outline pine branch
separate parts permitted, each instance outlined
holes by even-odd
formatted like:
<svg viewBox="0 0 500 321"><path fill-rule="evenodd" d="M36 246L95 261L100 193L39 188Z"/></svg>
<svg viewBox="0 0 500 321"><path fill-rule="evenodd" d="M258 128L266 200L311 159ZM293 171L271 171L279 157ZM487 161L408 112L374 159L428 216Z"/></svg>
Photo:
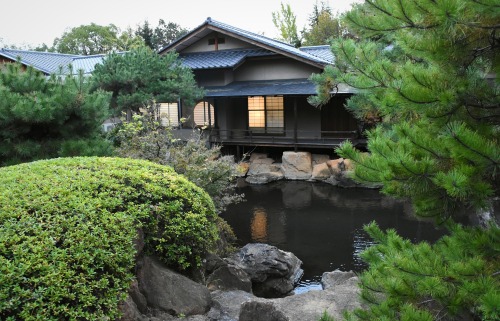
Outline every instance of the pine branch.
<svg viewBox="0 0 500 321"><path fill-rule="evenodd" d="M395 89L403 98L412 103L422 105L426 105L436 103L440 101L437 99L430 101L418 101L414 99L410 98L410 97L403 93L402 88L395 88Z"/></svg>
<svg viewBox="0 0 500 321"><path fill-rule="evenodd" d="M396 263L393 263L393 266L399 270L406 273L416 276L427 277L435 277L436 275L427 274L421 273L416 272L407 270L403 268Z"/></svg>
<svg viewBox="0 0 500 321"><path fill-rule="evenodd" d="M449 129L452 136L459 144L478 155L488 160L497 167L499 164L498 162L486 155L485 155L479 151L469 146L459 138L457 134L455 133L451 127L452 126L448 126L448 130Z"/></svg>

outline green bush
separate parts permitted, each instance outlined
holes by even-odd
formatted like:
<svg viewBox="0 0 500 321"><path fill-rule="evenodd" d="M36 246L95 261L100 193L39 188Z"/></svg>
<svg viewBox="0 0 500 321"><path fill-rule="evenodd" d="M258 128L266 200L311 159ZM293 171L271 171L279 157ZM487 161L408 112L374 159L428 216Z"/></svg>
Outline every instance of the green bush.
<svg viewBox="0 0 500 321"><path fill-rule="evenodd" d="M115 319L118 315L118 302L124 298L133 275L135 250L134 243L138 228L142 228L145 236L145 251L154 253L168 265L182 269L200 263L200 257L214 242L217 236L214 206L207 194L168 167L146 161L116 158L64 158L27 163L0 169L0 281L0 320L94 320Z"/></svg>

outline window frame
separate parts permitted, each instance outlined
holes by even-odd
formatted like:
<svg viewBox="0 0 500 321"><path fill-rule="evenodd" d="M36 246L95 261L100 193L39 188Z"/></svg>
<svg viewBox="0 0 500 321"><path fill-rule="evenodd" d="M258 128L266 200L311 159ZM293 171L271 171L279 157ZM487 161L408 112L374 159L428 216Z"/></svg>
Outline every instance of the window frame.
<svg viewBox="0 0 500 321"><path fill-rule="evenodd" d="M254 135L262 135L285 136L285 97L282 95L277 95L269 96L271 95L263 96L260 95L256 96L247 96L247 129ZM250 127L250 111L263 111L263 115L264 127ZM271 127L268 125L269 119L269 114L276 111L281 112L280 118L282 119L282 127ZM262 109L255 109L251 110L250 103L250 98L254 97L263 97L263 104ZM276 97L281 98L281 108L277 109L271 109L268 105L268 98L274 98Z"/></svg>

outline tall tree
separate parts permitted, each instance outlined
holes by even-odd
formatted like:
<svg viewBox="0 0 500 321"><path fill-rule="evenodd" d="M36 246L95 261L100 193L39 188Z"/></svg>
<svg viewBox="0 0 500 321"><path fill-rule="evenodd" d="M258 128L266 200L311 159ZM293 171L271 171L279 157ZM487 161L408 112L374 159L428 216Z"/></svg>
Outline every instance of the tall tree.
<svg viewBox="0 0 500 321"><path fill-rule="evenodd" d="M202 96L203 92L196 84L192 71L188 68L182 66L177 54L171 53L161 56L157 54L148 48L142 47L123 54L112 53L101 65L97 65L93 73L92 80L95 88L99 88L113 93L111 105L116 114L124 111L139 112L140 108L147 106L153 101L164 102L177 102L180 98L189 105Z"/></svg>
<svg viewBox="0 0 500 321"><path fill-rule="evenodd" d="M154 30L150 26L148 21L146 19L142 25L138 25L137 30L136 28L135 34L143 39L146 46L154 50L155 49Z"/></svg>
<svg viewBox="0 0 500 321"><path fill-rule="evenodd" d="M116 44L118 29L117 27L111 24L107 26L101 26L93 23L89 25L83 25L73 28L69 31L65 32L61 37L54 40L53 46L56 52L62 53L88 55L108 53L116 49Z"/></svg>
<svg viewBox="0 0 500 321"><path fill-rule="evenodd" d="M355 159L359 164L355 175L360 179L384 182L384 192L412 198L417 214L438 216L444 218L453 215L458 209L473 208L487 211L498 192L499 149L498 144L499 107L498 78L490 78L500 69L498 27L499 12L492 1L478 3L472 0L455 0L423 6L422 0L392 1L384 2L380 0L368 2L348 13L347 19L364 37L363 41L336 41L333 46L337 67L329 67L322 76L314 78L328 87L334 82L343 82L360 89L360 94L349 101L348 108L361 118L368 119L374 115L385 120L376 129L368 133L371 157L358 153L347 143L339 152ZM328 90L320 92L327 95L319 98L328 99Z"/></svg>
<svg viewBox="0 0 500 321"><path fill-rule="evenodd" d="M171 22L165 23L164 19L160 19L157 27L155 28L154 33L155 47L152 49L159 50L175 40L180 37L188 33L189 30L182 28L179 24Z"/></svg>
<svg viewBox="0 0 500 321"><path fill-rule="evenodd" d="M73 28L69 31L65 32L61 37L54 40L53 46L53 50L60 53L77 54L83 55L106 54L111 52L128 50L142 46L143 42L139 37L135 36L131 30L127 30L123 32L118 28L112 24L107 26L103 26L92 23L89 25L83 25Z"/></svg>
<svg viewBox="0 0 500 321"><path fill-rule="evenodd" d="M290 44L296 47L301 47L301 39L299 38L297 25L296 22L296 16L293 12L289 3L285 4L281 3L281 7L280 11L272 12L272 20L275 26L280 32L280 40Z"/></svg>
<svg viewBox="0 0 500 321"><path fill-rule="evenodd" d="M312 46L329 44L332 39L337 38L348 38L353 37L352 32L348 30L346 23L344 23L339 14L334 14L330 6L326 3L322 1L319 5L316 1L309 19L309 24L308 28L302 31L303 45Z"/></svg>
<svg viewBox="0 0 500 321"><path fill-rule="evenodd" d="M332 15L329 11L324 11L319 14L319 16L314 20L318 22L313 25L307 30L303 31L303 44L309 46L322 45L329 44L332 39L345 36L348 34L347 30L345 26L341 21L340 17Z"/></svg>
<svg viewBox="0 0 500 321"><path fill-rule="evenodd" d="M337 40L331 45L336 58L335 66L328 67L323 74L313 77L319 86L318 96L310 101L320 104L328 99L336 83L342 82L358 89L359 93L348 101L347 107L364 122L380 121L375 128L367 132L369 153L360 153L348 142L337 150L340 155L355 160L356 166L354 177L363 181L382 182L384 193L411 199L417 215L436 218L450 227L450 234L432 246L425 244L414 245L398 237L394 231L383 232L373 224L366 229L379 244L363 255L371 267L362 277L363 296L371 303L368 310L355 312L348 320L447 320L468 319L499 320L500 282L498 275L500 268L500 230L496 224L492 205L499 196L500 151L498 137L500 106L500 88L498 75L500 71L500 11L497 1L454 0L440 1L414 0L367 0L364 4L358 5L346 15L346 20L362 40ZM488 221L484 228L461 228L449 219L458 217L462 211L476 219Z"/></svg>
<svg viewBox="0 0 500 321"><path fill-rule="evenodd" d="M53 157L83 155L105 155L109 153L110 145L101 138L102 124L109 114L109 104L110 94L100 91L90 94L87 81L83 75L62 77L52 76L48 78L29 67L24 72L20 64L9 64L4 70L0 70L0 166Z"/></svg>
<svg viewBox="0 0 500 321"><path fill-rule="evenodd" d="M136 35L142 37L146 45L150 48L154 50L159 50L165 46L188 32L188 30L181 27L178 23L170 22L166 23L163 19L160 19L157 26L153 29L147 20L143 24L138 26L136 31Z"/></svg>

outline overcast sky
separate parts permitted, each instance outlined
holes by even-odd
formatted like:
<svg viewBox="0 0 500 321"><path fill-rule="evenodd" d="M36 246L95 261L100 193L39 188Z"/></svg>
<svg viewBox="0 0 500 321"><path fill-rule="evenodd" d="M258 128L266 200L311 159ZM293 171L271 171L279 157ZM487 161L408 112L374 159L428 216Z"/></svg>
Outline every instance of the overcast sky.
<svg viewBox="0 0 500 321"><path fill-rule="evenodd" d="M101 25L114 24L123 30L129 26L135 29L137 25L147 19L154 28L160 18L167 22L171 21L179 24L183 27L191 29L203 23L207 17L250 31L264 34L269 37L277 37L277 32L272 22L271 12L280 10L280 0L157 0L25 0L20 2L10 1L3 4L0 13L0 47L8 44L36 46L45 43L51 47L54 39L73 27L95 23ZM316 0L282 0L291 5L292 10L297 16L297 24L300 30L306 25L307 19L311 13ZM335 11L341 12L350 8L350 3L362 0L328 0L330 7Z"/></svg>

